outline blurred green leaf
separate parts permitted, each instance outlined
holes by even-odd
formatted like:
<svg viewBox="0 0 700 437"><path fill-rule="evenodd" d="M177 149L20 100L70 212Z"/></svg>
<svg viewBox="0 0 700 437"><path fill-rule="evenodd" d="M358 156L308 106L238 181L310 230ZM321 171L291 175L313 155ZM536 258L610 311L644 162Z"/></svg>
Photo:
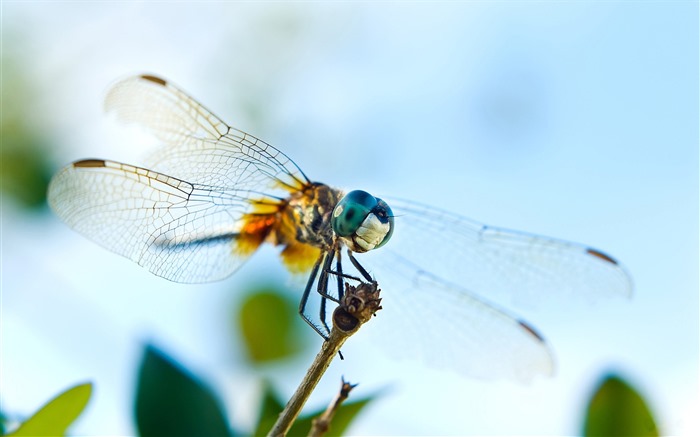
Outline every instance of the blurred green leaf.
<svg viewBox="0 0 700 437"><path fill-rule="evenodd" d="M344 402L336 411L331 422L327 435L332 436L336 436L343 435L351 423L360 412L375 397L368 397L350 402ZM311 428L313 419L321 415L326 410L323 409L297 420L290 429L289 436L306 436Z"/></svg>
<svg viewBox="0 0 700 437"><path fill-rule="evenodd" d="M30 104L37 101L34 90L38 87L29 81L30 75L23 71L20 61L3 53L3 84L2 91L3 109L0 122L0 136L2 143L0 165L0 174L2 194L10 196L24 207L40 207L44 205L47 188L51 176L50 145L42 130L36 127L41 115Z"/></svg>
<svg viewBox="0 0 700 437"><path fill-rule="evenodd" d="M47 403L30 418L19 426L10 436L58 436L65 435L67 429L78 417L84 409L90 398L92 391L92 383L84 383L76 386L65 391Z"/></svg>
<svg viewBox="0 0 700 437"><path fill-rule="evenodd" d="M590 401L587 409L583 432L584 436L658 436L659 434L656 424L648 407L642 397L626 382L617 375L608 375L603 380Z"/></svg>
<svg viewBox="0 0 700 437"><path fill-rule="evenodd" d="M219 401L209 389L193 375L153 346L147 345L139 372L135 408L136 423L140 436L228 436L232 434Z"/></svg>
<svg viewBox="0 0 700 437"><path fill-rule="evenodd" d="M258 422L253 435L258 436L265 436L273 426L284 407L283 403L274 392L269 384L265 384L265 387L262 400Z"/></svg>
<svg viewBox="0 0 700 437"><path fill-rule="evenodd" d="M2 192L11 196L23 206L33 208L43 206L45 202L46 193L51 174L48 161L43 157L45 145L36 138L29 137L26 132L17 131L8 133L4 127L0 134L3 138L2 160L0 162L0 172L2 180Z"/></svg>
<svg viewBox="0 0 700 437"><path fill-rule="evenodd" d="M252 293L246 297L240 308L240 312L237 320L239 329L244 341L249 359L255 363L264 363L289 357L303 350L303 342L304 336L299 327L297 303L292 301L273 289L268 287Z"/></svg>
<svg viewBox="0 0 700 437"><path fill-rule="evenodd" d="M269 384L266 384L259 420L253 435L258 436L265 436L273 426L284 407L284 403L276 396ZM376 396L370 396L368 397L350 402L345 402L339 407L334 416L328 434L333 436L342 435L364 407L376 398ZM298 418L289 430L288 437L307 436L311 428L313 419L321 415L325 410L325 408Z"/></svg>

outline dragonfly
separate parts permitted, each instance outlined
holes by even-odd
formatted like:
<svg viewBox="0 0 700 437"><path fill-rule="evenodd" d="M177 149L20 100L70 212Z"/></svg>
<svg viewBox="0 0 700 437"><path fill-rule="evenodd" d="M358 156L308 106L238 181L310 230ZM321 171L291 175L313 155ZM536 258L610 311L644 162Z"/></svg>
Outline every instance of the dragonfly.
<svg viewBox="0 0 700 437"><path fill-rule="evenodd" d="M587 245L490 226L429 205L399 198L378 197L361 190L346 191L309 179L297 164L281 150L226 123L170 81L146 73L117 81L106 94L105 108L123 122L136 124L155 137L161 145L141 167L105 159L82 159L65 166L51 180L47 197L52 210L70 227L113 252L125 256L159 276L179 283L201 283L221 280L233 274L263 243L278 247L282 262L291 272L309 275L298 306L301 317L323 337L327 338L326 306L342 297L344 281L353 278L366 281L377 280L382 289L384 305L380 316L375 318L387 344L408 344L401 351L478 378L502 378L528 381L538 375L552 375L554 368L552 353L546 340L533 326L505 308L504 302L545 300L553 296L630 296L633 282L625 267L611 256ZM318 316L310 316L307 305L312 295L320 300ZM347 274L349 266L358 276Z"/></svg>

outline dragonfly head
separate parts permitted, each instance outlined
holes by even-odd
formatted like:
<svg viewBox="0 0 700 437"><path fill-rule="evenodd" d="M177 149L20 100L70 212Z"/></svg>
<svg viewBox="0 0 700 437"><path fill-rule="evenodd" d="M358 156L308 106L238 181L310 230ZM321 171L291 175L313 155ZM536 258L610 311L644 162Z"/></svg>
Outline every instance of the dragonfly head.
<svg viewBox="0 0 700 437"><path fill-rule="evenodd" d="M364 252L381 247L389 240L393 232L394 222L393 212L386 202L364 191L356 190L350 192L343 197L334 208L331 220L333 230L348 246L354 252Z"/></svg>

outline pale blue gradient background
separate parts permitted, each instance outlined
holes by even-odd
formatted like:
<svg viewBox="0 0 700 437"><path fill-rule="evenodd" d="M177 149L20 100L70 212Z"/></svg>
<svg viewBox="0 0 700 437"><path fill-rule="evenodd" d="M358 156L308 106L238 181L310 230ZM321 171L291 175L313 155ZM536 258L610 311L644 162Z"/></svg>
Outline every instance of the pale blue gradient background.
<svg viewBox="0 0 700 437"><path fill-rule="evenodd" d="M348 344L345 363L335 362L310 403L320 407L333 395L341 375L360 384L357 395L385 392L355 423L352 434L577 434L586 397L602 372L615 368L634 383L649 400L664 433L698 435L698 2L635 2L247 3L82 3L5 1L2 5L3 50L20 58L37 97L30 103L37 127L52 133L57 149L49 152L57 167L78 158L101 157L137 163L149 150L132 132L109 123L100 110L107 85L129 73L153 72L178 83L225 120L285 150L311 178L340 186L417 199L488 223L583 242L607 251L624 262L636 282L634 299L514 309L536 325L554 346L558 376L527 386L470 380L410 363L391 361L374 350L369 326ZM96 383L95 395L73 434L132 434L131 409L135 366L143 339L152 339L217 388L239 429L252 425L257 405L257 376L231 355L230 337L220 335L229 325L227 308L233 291L272 275L288 281L271 248L262 251L230 280L201 287L172 284L72 233L52 215L26 216L3 198L2 270L1 409L8 414L30 413L58 391L88 378ZM299 379L313 352L296 364L270 373L286 397Z"/></svg>

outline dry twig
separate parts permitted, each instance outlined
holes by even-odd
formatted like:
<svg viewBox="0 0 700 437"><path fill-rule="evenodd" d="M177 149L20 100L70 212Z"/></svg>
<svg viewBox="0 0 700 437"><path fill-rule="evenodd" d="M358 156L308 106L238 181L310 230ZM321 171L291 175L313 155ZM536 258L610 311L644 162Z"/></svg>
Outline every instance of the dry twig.
<svg viewBox="0 0 700 437"><path fill-rule="evenodd" d="M346 289L342 300L333 313L332 321L333 325L329 338L322 345L321 349L312 363L302 381L282 412L268 435L274 437L285 436L296 418L333 359L347 339L352 335L380 309L379 289L376 282L362 282L357 287L345 284Z"/></svg>
<svg viewBox="0 0 700 437"><path fill-rule="evenodd" d="M351 390L355 388L358 384L351 384L343 380L342 381L341 388L337 396L324 412L318 417L313 419L312 423L312 427L309 433L309 437L320 437L326 433L329 430L331 422L335 413L343 402L347 399Z"/></svg>

